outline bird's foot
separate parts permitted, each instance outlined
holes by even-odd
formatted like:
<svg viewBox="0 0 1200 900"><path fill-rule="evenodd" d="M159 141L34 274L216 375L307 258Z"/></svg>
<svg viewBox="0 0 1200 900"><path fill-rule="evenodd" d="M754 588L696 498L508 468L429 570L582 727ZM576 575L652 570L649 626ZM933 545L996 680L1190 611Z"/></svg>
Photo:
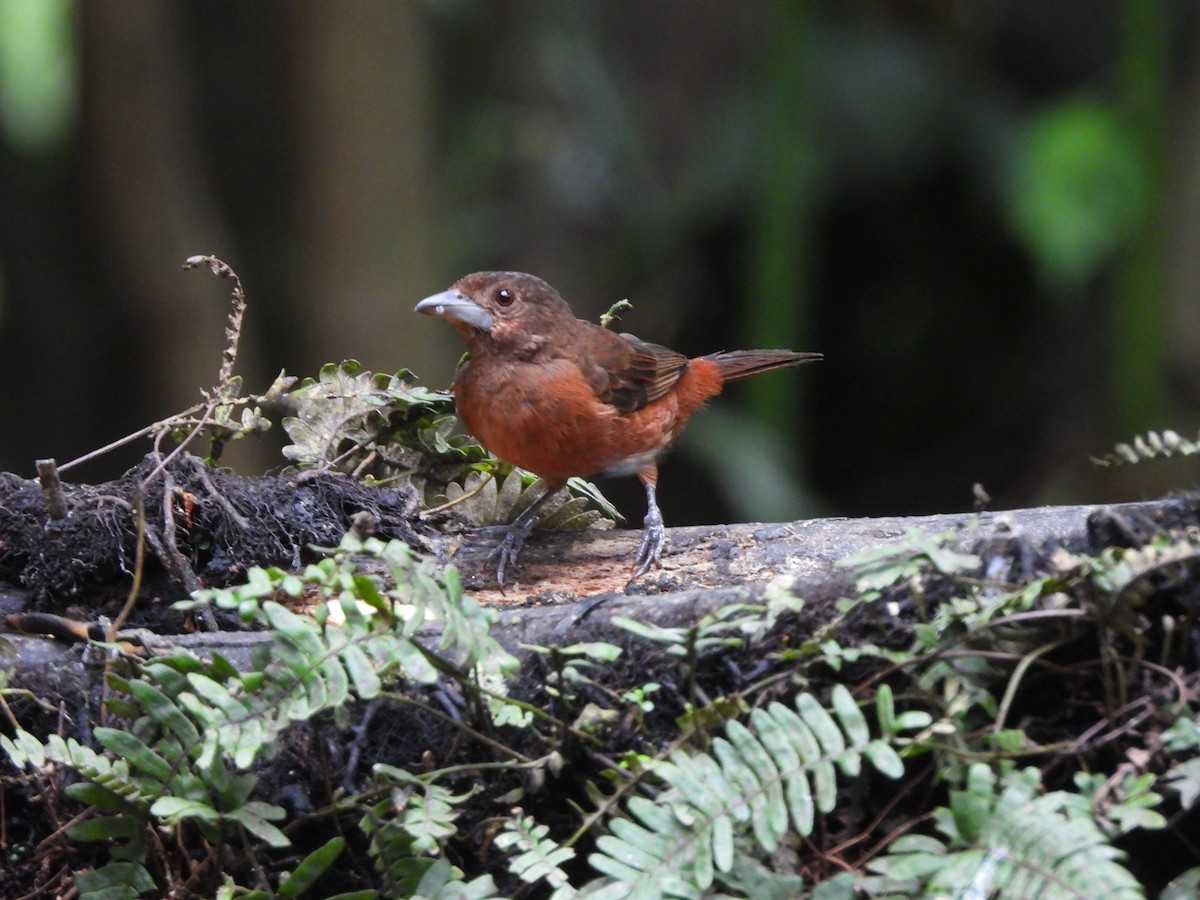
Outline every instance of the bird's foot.
<svg viewBox="0 0 1200 900"><path fill-rule="evenodd" d="M506 529L503 537L499 543L489 554L488 558L496 560L497 564L496 573L497 581L502 593L505 585L505 576L508 569L515 566L519 555L525 541L532 532L539 520L537 516L518 516Z"/></svg>
<svg viewBox="0 0 1200 900"><path fill-rule="evenodd" d="M557 491L561 485L549 486L508 525L500 542L489 554L488 558L497 560L496 576L500 591L504 594L505 575L509 567L514 567L524 543L539 522L539 518L536 513L543 503Z"/></svg>
<svg viewBox="0 0 1200 900"><path fill-rule="evenodd" d="M665 542L665 531L662 517L657 505L650 505L644 520L644 530L642 540L634 563L635 569L630 579L630 583L647 573L651 567L656 565L661 566L661 557Z"/></svg>

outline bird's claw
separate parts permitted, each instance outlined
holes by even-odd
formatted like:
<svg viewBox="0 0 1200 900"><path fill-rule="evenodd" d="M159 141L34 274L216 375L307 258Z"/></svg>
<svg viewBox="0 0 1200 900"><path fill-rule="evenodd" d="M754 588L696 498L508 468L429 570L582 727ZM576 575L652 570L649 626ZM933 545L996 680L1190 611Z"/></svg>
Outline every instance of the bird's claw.
<svg viewBox="0 0 1200 900"><path fill-rule="evenodd" d="M531 533L539 520L534 516L529 518L519 517L506 528L504 536L496 547L489 553L488 558L497 560L496 576L498 584L503 593L506 572L509 567L514 567L524 543Z"/></svg>
<svg viewBox="0 0 1200 900"><path fill-rule="evenodd" d="M644 520L644 530L642 540L634 563L635 569L630 579L630 583L647 573L651 567L657 565L661 566L661 557L665 542L665 534L664 525L661 514L656 505L650 507Z"/></svg>

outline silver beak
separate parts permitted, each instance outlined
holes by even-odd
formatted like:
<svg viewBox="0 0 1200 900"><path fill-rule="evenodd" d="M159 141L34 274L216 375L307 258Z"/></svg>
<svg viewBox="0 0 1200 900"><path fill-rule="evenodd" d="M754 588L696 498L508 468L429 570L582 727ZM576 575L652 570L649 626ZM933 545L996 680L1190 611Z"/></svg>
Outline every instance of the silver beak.
<svg viewBox="0 0 1200 900"><path fill-rule="evenodd" d="M492 315L455 289L450 289L423 299L417 304L414 311L437 316L452 322L460 322L485 331L492 329L493 321Z"/></svg>

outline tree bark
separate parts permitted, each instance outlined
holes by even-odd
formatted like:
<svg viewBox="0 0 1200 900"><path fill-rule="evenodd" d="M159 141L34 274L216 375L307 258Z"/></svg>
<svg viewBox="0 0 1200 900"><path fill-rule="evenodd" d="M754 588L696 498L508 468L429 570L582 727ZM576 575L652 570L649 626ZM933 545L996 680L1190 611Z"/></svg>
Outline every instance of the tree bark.
<svg viewBox="0 0 1200 900"><path fill-rule="evenodd" d="M502 604L494 634L518 655L523 645L558 646L582 641L612 639L617 632L610 619L618 615L666 627L685 626L730 603L763 603L769 588L782 587L805 599L804 622L811 626L828 619L833 602L854 592L846 569L838 563L849 554L902 544L913 531L932 536L951 535L950 548L983 555L988 578L1018 582L1058 548L1072 553L1095 552L1109 544L1141 544L1154 532L1198 523L1196 497L1178 498L1132 504L1049 507L993 512L859 519L825 519L774 524L727 525L670 529L663 568L626 588L629 563L640 539L635 530L534 535L520 562L521 586L510 586L503 596L495 587L485 540L463 543L459 537L440 534L429 541L431 551L459 566L470 593L482 602ZM46 699L78 696L83 645L68 647L42 636L0 634L0 656L12 687L25 688ZM142 645L148 654L167 654L181 647L206 658L218 650L240 668L249 665L249 652L269 638L262 633L155 634L142 628L122 632L123 638ZM20 608L20 596L0 593L0 612ZM435 629L417 635L434 643Z"/></svg>

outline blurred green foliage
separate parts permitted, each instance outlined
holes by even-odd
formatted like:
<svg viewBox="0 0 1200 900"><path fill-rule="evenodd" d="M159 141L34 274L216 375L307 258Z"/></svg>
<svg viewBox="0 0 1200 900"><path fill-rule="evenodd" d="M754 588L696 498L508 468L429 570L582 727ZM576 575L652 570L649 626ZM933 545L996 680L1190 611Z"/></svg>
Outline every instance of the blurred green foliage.
<svg viewBox="0 0 1200 900"><path fill-rule="evenodd" d="M78 46L75 33L74 6L69 0L0 0L0 120L7 140L16 148L27 153L60 151L69 139L77 110L77 60Z"/></svg>
<svg viewBox="0 0 1200 900"><path fill-rule="evenodd" d="M1072 97L1031 115L1019 152L1014 155L1010 203L1014 230L1047 279L1053 295L1077 297L1079 288L1139 231L1145 222L1153 199L1153 173L1147 153L1137 134L1121 121L1118 111L1094 100Z"/></svg>

